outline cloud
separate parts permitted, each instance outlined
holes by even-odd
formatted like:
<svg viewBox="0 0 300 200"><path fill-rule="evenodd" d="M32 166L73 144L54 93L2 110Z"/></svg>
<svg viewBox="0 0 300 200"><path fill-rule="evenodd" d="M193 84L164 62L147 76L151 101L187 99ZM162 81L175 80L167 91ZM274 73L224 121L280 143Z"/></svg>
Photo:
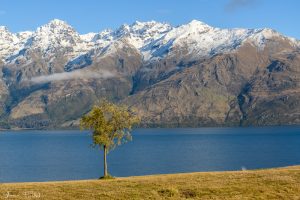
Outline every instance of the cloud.
<svg viewBox="0 0 300 200"><path fill-rule="evenodd" d="M256 4L259 0L229 0L229 1L225 6L225 11L229 12L233 12L238 10L242 8L248 7Z"/></svg>
<svg viewBox="0 0 300 200"><path fill-rule="evenodd" d="M4 10L0 10L0 15L5 15L6 13L6 11Z"/></svg>
<svg viewBox="0 0 300 200"><path fill-rule="evenodd" d="M114 77L115 75L112 73L111 72L102 70L103 71L97 72L84 72L84 73L81 71L68 72L56 73L49 75L45 75L34 77L29 80L25 80L23 81L28 81L34 83L42 83L59 81L77 79L88 79L92 78L103 79Z"/></svg>

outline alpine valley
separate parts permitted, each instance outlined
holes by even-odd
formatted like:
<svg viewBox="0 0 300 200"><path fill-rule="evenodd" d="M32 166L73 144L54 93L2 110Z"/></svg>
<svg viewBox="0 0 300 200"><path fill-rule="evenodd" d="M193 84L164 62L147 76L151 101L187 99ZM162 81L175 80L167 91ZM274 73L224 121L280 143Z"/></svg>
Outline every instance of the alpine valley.
<svg viewBox="0 0 300 200"><path fill-rule="evenodd" d="M225 29L215 28L196 20L184 25L174 27L169 24L152 21L148 22L136 22L130 25L123 25L115 30L105 30L99 33L80 34L64 21L55 19L31 32L11 33L6 27L0 26L0 125L2 129L41 128L70 128L78 126L78 119L90 110L95 101L103 97L135 107L137 111L142 117L142 127L189 127L212 126L248 126L300 124L300 41L283 35L271 29Z"/></svg>

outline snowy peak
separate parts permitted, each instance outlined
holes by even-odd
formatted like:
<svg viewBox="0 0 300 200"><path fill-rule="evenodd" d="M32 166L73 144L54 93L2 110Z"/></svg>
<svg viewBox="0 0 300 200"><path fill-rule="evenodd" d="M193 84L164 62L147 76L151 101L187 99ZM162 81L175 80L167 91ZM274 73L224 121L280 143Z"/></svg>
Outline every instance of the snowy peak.
<svg viewBox="0 0 300 200"><path fill-rule="evenodd" d="M214 28L202 22L196 20L192 20L190 23L179 26L173 29L166 34L164 38L165 42L168 43L166 40L179 40L183 38L187 38L195 40L201 35L210 31L213 31L214 29Z"/></svg>
<svg viewBox="0 0 300 200"><path fill-rule="evenodd" d="M116 38L114 37L116 37L113 30L109 29L105 29L105 30L97 34L92 38L91 42L94 43L95 48L99 48L102 49L106 47L112 43L113 43L113 42Z"/></svg>
<svg viewBox="0 0 300 200"><path fill-rule="evenodd" d="M194 20L186 24L173 28L165 34L161 39L157 40L146 48L143 48L144 52L143 52L145 60L158 59L167 56L175 57L179 59L179 56L197 58L211 56L221 53L231 52L239 48L246 41L250 42L260 50L263 49L266 42L273 38L279 38L288 41L292 47L298 46L299 42L294 39L286 37L271 29L243 29L239 28L233 29L221 29L212 27L200 21Z"/></svg>
<svg viewBox="0 0 300 200"><path fill-rule="evenodd" d="M139 49L160 38L165 34L174 28L169 24L165 23L160 23L155 21L143 22L137 21L130 25L125 24L123 25L113 33L116 38L125 38L134 46Z"/></svg>
<svg viewBox="0 0 300 200"><path fill-rule="evenodd" d="M14 55L23 49L41 49L45 55L52 54L60 48L65 48L69 59L73 59L96 49L100 50L107 49L116 42L123 41L137 48L144 57L145 60L161 58L172 53L174 49L178 52L180 48L187 54L199 57L206 56L233 50L238 47L246 41L250 41L259 48L263 48L265 42L274 37L279 37L288 40L293 45L299 47L299 40L286 37L271 29L225 29L215 28L203 22L197 20L193 20L186 24L174 27L167 23L162 23L154 21L143 22L137 21L129 25L125 24L114 30L107 29L99 33L89 33L80 35L75 29L66 22L58 19L54 19L48 23L38 28L33 32L27 31L14 34L9 32L6 26L0 26L0 58L7 57ZM177 56L175 51L174 56Z"/></svg>
<svg viewBox="0 0 300 200"><path fill-rule="evenodd" d="M75 31L76 30L64 21L56 19L55 19L44 25L38 28L37 29L32 35L32 41L29 43L27 43L27 47L38 48L42 49L44 51L48 50L50 51L55 50L57 46L58 47L76 48L80 43L84 42L81 38L79 34Z"/></svg>
<svg viewBox="0 0 300 200"><path fill-rule="evenodd" d="M182 25L175 28L171 31L168 33L166 38L176 38L189 36L194 37L192 36L197 36L201 34L205 33L209 31L213 31L214 29L214 28L200 21L194 20L193 20L187 24Z"/></svg>
<svg viewBox="0 0 300 200"><path fill-rule="evenodd" d="M0 32L9 32L7 27L5 26L0 26Z"/></svg>
<svg viewBox="0 0 300 200"><path fill-rule="evenodd" d="M172 29L172 27L170 24L166 23L161 23L154 21L145 22L135 21L134 23L129 26L131 30L132 33L137 34L144 35L142 34L157 33L164 33Z"/></svg>
<svg viewBox="0 0 300 200"><path fill-rule="evenodd" d="M17 40L17 38L14 34L9 31L7 27L3 26L0 26L0 40L8 40L5 42L11 42Z"/></svg>
<svg viewBox="0 0 300 200"><path fill-rule="evenodd" d="M192 21L185 25L179 26L184 29L189 29L191 31L207 31L212 29L214 28L205 23L197 20L192 20Z"/></svg>
<svg viewBox="0 0 300 200"><path fill-rule="evenodd" d="M81 35L80 36L81 39L86 42L92 42L95 37L97 34L98 33L92 33L94 32L90 33L89 33Z"/></svg>
<svg viewBox="0 0 300 200"><path fill-rule="evenodd" d="M49 24L57 26L69 26L66 21L65 21L58 19L54 19L52 20L47 24Z"/></svg>
<svg viewBox="0 0 300 200"><path fill-rule="evenodd" d="M17 59L21 59L23 63L31 63L31 57L27 57L22 53L20 54L19 52L25 52L24 49L31 51L41 51L45 59L50 60L55 58L58 52L64 52L63 56L67 59L71 59L76 57L87 52L95 46L91 45L89 40L92 36L92 34L80 36L75 30L74 28L64 21L55 19L48 23L37 28L35 32L31 32L27 31L23 32L20 32L15 35L18 40L17 51L11 51L7 57L7 63L13 64Z"/></svg>
<svg viewBox="0 0 300 200"><path fill-rule="evenodd" d="M279 39L287 41L291 46L295 47L299 47L299 40L297 40L297 39L285 36L273 29L268 28L265 28L261 29L248 29L251 31L250 34L249 33L246 41L248 41L253 42L251 43L255 45L260 49L262 49L266 43L266 42L275 38L279 38Z"/></svg>
<svg viewBox="0 0 300 200"><path fill-rule="evenodd" d="M55 19L44 25L38 28L37 29L35 33L36 36L41 37L47 38L54 37L71 37L75 36L79 37L79 35L70 25L63 21Z"/></svg>
<svg viewBox="0 0 300 200"><path fill-rule="evenodd" d="M19 46L19 38L14 34L9 31L7 27L3 26L0 26L0 60L12 54L17 50L18 50Z"/></svg>
<svg viewBox="0 0 300 200"><path fill-rule="evenodd" d="M53 19L55 20L52 20L48 23L38 28L37 31L42 30L49 30L54 32L58 31L56 32L63 30L70 30L70 29L74 31L75 33L75 31L67 22L57 19Z"/></svg>
<svg viewBox="0 0 300 200"><path fill-rule="evenodd" d="M23 31L25 32L20 32L15 35L19 38L19 39L23 41L28 39L29 38L33 35L33 32L29 31Z"/></svg>
<svg viewBox="0 0 300 200"><path fill-rule="evenodd" d="M145 22L141 22L137 21L131 25L130 28L132 33L135 37L139 37L144 40L148 40L147 43L150 40L155 40L159 38L164 34L165 34L171 30L172 30L173 27L169 24L165 23L160 23L155 21Z"/></svg>
<svg viewBox="0 0 300 200"><path fill-rule="evenodd" d="M28 31L16 33L16 34L10 32L7 27L3 26L0 26L0 41L2 41L2 43L10 43L10 46L12 42L14 45L18 45L18 43L21 43L28 39L31 35L32 37L33 32Z"/></svg>

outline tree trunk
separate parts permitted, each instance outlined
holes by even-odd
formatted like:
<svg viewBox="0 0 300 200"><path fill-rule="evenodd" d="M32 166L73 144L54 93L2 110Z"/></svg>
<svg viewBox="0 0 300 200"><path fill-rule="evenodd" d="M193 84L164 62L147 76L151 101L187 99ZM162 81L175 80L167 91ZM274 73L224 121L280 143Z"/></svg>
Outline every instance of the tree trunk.
<svg viewBox="0 0 300 200"><path fill-rule="evenodd" d="M106 160L107 153L107 149L105 145L104 146L104 176L105 178L108 174L107 169L107 158Z"/></svg>

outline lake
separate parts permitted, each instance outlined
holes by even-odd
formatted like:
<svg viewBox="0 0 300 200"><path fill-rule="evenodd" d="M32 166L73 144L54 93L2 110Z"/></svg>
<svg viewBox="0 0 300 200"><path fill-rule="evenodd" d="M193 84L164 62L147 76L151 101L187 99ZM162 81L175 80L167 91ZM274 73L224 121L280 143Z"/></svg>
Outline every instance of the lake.
<svg viewBox="0 0 300 200"><path fill-rule="evenodd" d="M212 128L170 129L138 129L133 132L133 140L117 148L108 155L109 172L115 176L128 176L173 173L187 172L253 169L300 165L300 126L283 127L243 128ZM90 146L92 142L90 133L77 131L0 131L0 182L18 182L64 180L94 179L103 175L103 152Z"/></svg>

